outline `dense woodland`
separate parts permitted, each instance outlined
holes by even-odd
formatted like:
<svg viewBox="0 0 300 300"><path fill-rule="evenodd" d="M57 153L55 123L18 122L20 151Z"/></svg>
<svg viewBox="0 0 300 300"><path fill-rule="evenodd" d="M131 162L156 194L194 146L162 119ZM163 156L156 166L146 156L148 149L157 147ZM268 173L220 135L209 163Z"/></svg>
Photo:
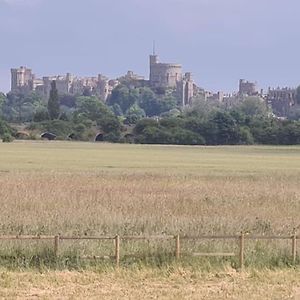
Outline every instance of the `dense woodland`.
<svg viewBox="0 0 300 300"><path fill-rule="evenodd" d="M36 93L27 94L16 93L0 94L0 135L4 142L9 142L16 138L39 139L42 132L50 132L56 135L58 139L64 140L69 139L87 141L95 140L95 136L100 133L103 141L113 142L155 144L206 145L227 145L268 144L289 145L300 144L300 103L292 108L288 118L284 120L277 118L267 106L263 99L256 97L244 97L234 105L227 107L221 103L204 101L200 94L193 102L193 106L182 109L174 90L153 90L148 87L133 87L125 83L120 85L113 90L112 94L106 103L88 91L81 95L74 96L68 95L58 95L54 82L49 99L43 99Z"/></svg>

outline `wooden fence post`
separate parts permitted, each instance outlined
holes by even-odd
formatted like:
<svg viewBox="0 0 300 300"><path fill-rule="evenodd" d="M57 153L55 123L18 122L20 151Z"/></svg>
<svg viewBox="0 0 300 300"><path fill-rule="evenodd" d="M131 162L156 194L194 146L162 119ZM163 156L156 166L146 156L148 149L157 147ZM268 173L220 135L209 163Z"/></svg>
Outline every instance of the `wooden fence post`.
<svg viewBox="0 0 300 300"><path fill-rule="evenodd" d="M55 257L58 257L59 249L59 242L60 238L58 234L56 237L55 235L54 242L54 251Z"/></svg>
<svg viewBox="0 0 300 300"><path fill-rule="evenodd" d="M240 249L239 256L239 265L241 270L245 269L244 268L244 258L245 242L245 234L242 232L239 238L240 242L240 247L239 251Z"/></svg>
<svg viewBox="0 0 300 300"><path fill-rule="evenodd" d="M115 238L115 254L116 266L119 267L120 263L120 238L118 234Z"/></svg>
<svg viewBox="0 0 300 300"><path fill-rule="evenodd" d="M295 230L292 237L292 250L293 264L296 264L297 252L297 234Z"/></svg>
<svg viewBox="0 0 300 300"><path fill-rule="evenodd" d="M176 244L175 256L178 261L180 258L180 236L178 235L176 236L175 237L175 244L176 242L175 246Z"/></svg>

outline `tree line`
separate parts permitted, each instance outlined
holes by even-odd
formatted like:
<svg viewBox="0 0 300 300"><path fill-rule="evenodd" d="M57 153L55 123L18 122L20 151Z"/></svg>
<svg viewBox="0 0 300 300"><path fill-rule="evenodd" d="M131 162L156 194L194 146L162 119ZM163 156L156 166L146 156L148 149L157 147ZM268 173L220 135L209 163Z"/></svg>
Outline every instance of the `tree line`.
<svg viewBox="0 0 300 300"><path fill-rule="evenodd" d="M282 120L275 117L262 99L255 97L246 97L234 105L227 107L221 103L205 101L201 96L194 100L194 104L187 108L182 108L174 90L153 90L148 86L132 87L129 83L124 83L115 88L106 103L96 96L88 95L58 95L55 83L53 81L49 99L43 99L37 94L33 93L25 95L18 93L0 94L0 136L6 141L10 141L17 133L12 123L24 124L24 129L32 133L29 138L34 138L36 133L47 131L54 133L59 139L87 140L93 140L99 131L103 136L103 141L116 142L123 142L151 144L206 145L229 145L260 144L287 145L300 144L300 118L295 117L290 119Z"/></svg>

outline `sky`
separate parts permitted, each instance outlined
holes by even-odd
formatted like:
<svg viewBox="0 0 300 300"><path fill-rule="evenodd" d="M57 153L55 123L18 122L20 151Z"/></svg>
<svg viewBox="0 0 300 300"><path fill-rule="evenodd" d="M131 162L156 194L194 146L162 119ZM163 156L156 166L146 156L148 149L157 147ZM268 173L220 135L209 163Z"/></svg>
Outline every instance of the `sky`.
<svg viewBox="0 0 300 300"><path fill-rule="evenodd" d="M283 86L296 86L300 84L300 15L300 0L0 0L0 91L7 92L10 88L10 68L22 66L30 67L38 77L61 74L70 72L79 76L92 76L100 73L115 79L131 70L148 78L149 74L148 57L152 50L153 39L156 41L156 51L162 62L174 62L183 64L184 71L191 71L197 84L207 90L216 91L232 92L238 89L238 82L240 78L258 82L260 88Z"/></svg>

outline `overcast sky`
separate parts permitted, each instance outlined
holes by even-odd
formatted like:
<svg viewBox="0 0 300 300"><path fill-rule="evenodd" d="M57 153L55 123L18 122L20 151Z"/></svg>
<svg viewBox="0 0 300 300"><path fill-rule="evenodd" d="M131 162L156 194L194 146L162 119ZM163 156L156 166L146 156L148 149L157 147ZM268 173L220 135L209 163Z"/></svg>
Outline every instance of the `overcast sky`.
<svg viewBox="0 0 300 300"><path fill-rule="evenodd" d="M295 0L0 0L0 90L7 91L10 86L10 68L24 65L32 68L37 76L63 74L70 72L81 76L101 73L113 77L119 76L130 70L148 77L148 56L152 50L152 41L156 39L157 51L162 62L180 62L186 71L191 71L199 85L209 90L230 92L236 90L240 78L257 81L260 87L277 86L295 86L300 84L300 0Z"/></svg>

